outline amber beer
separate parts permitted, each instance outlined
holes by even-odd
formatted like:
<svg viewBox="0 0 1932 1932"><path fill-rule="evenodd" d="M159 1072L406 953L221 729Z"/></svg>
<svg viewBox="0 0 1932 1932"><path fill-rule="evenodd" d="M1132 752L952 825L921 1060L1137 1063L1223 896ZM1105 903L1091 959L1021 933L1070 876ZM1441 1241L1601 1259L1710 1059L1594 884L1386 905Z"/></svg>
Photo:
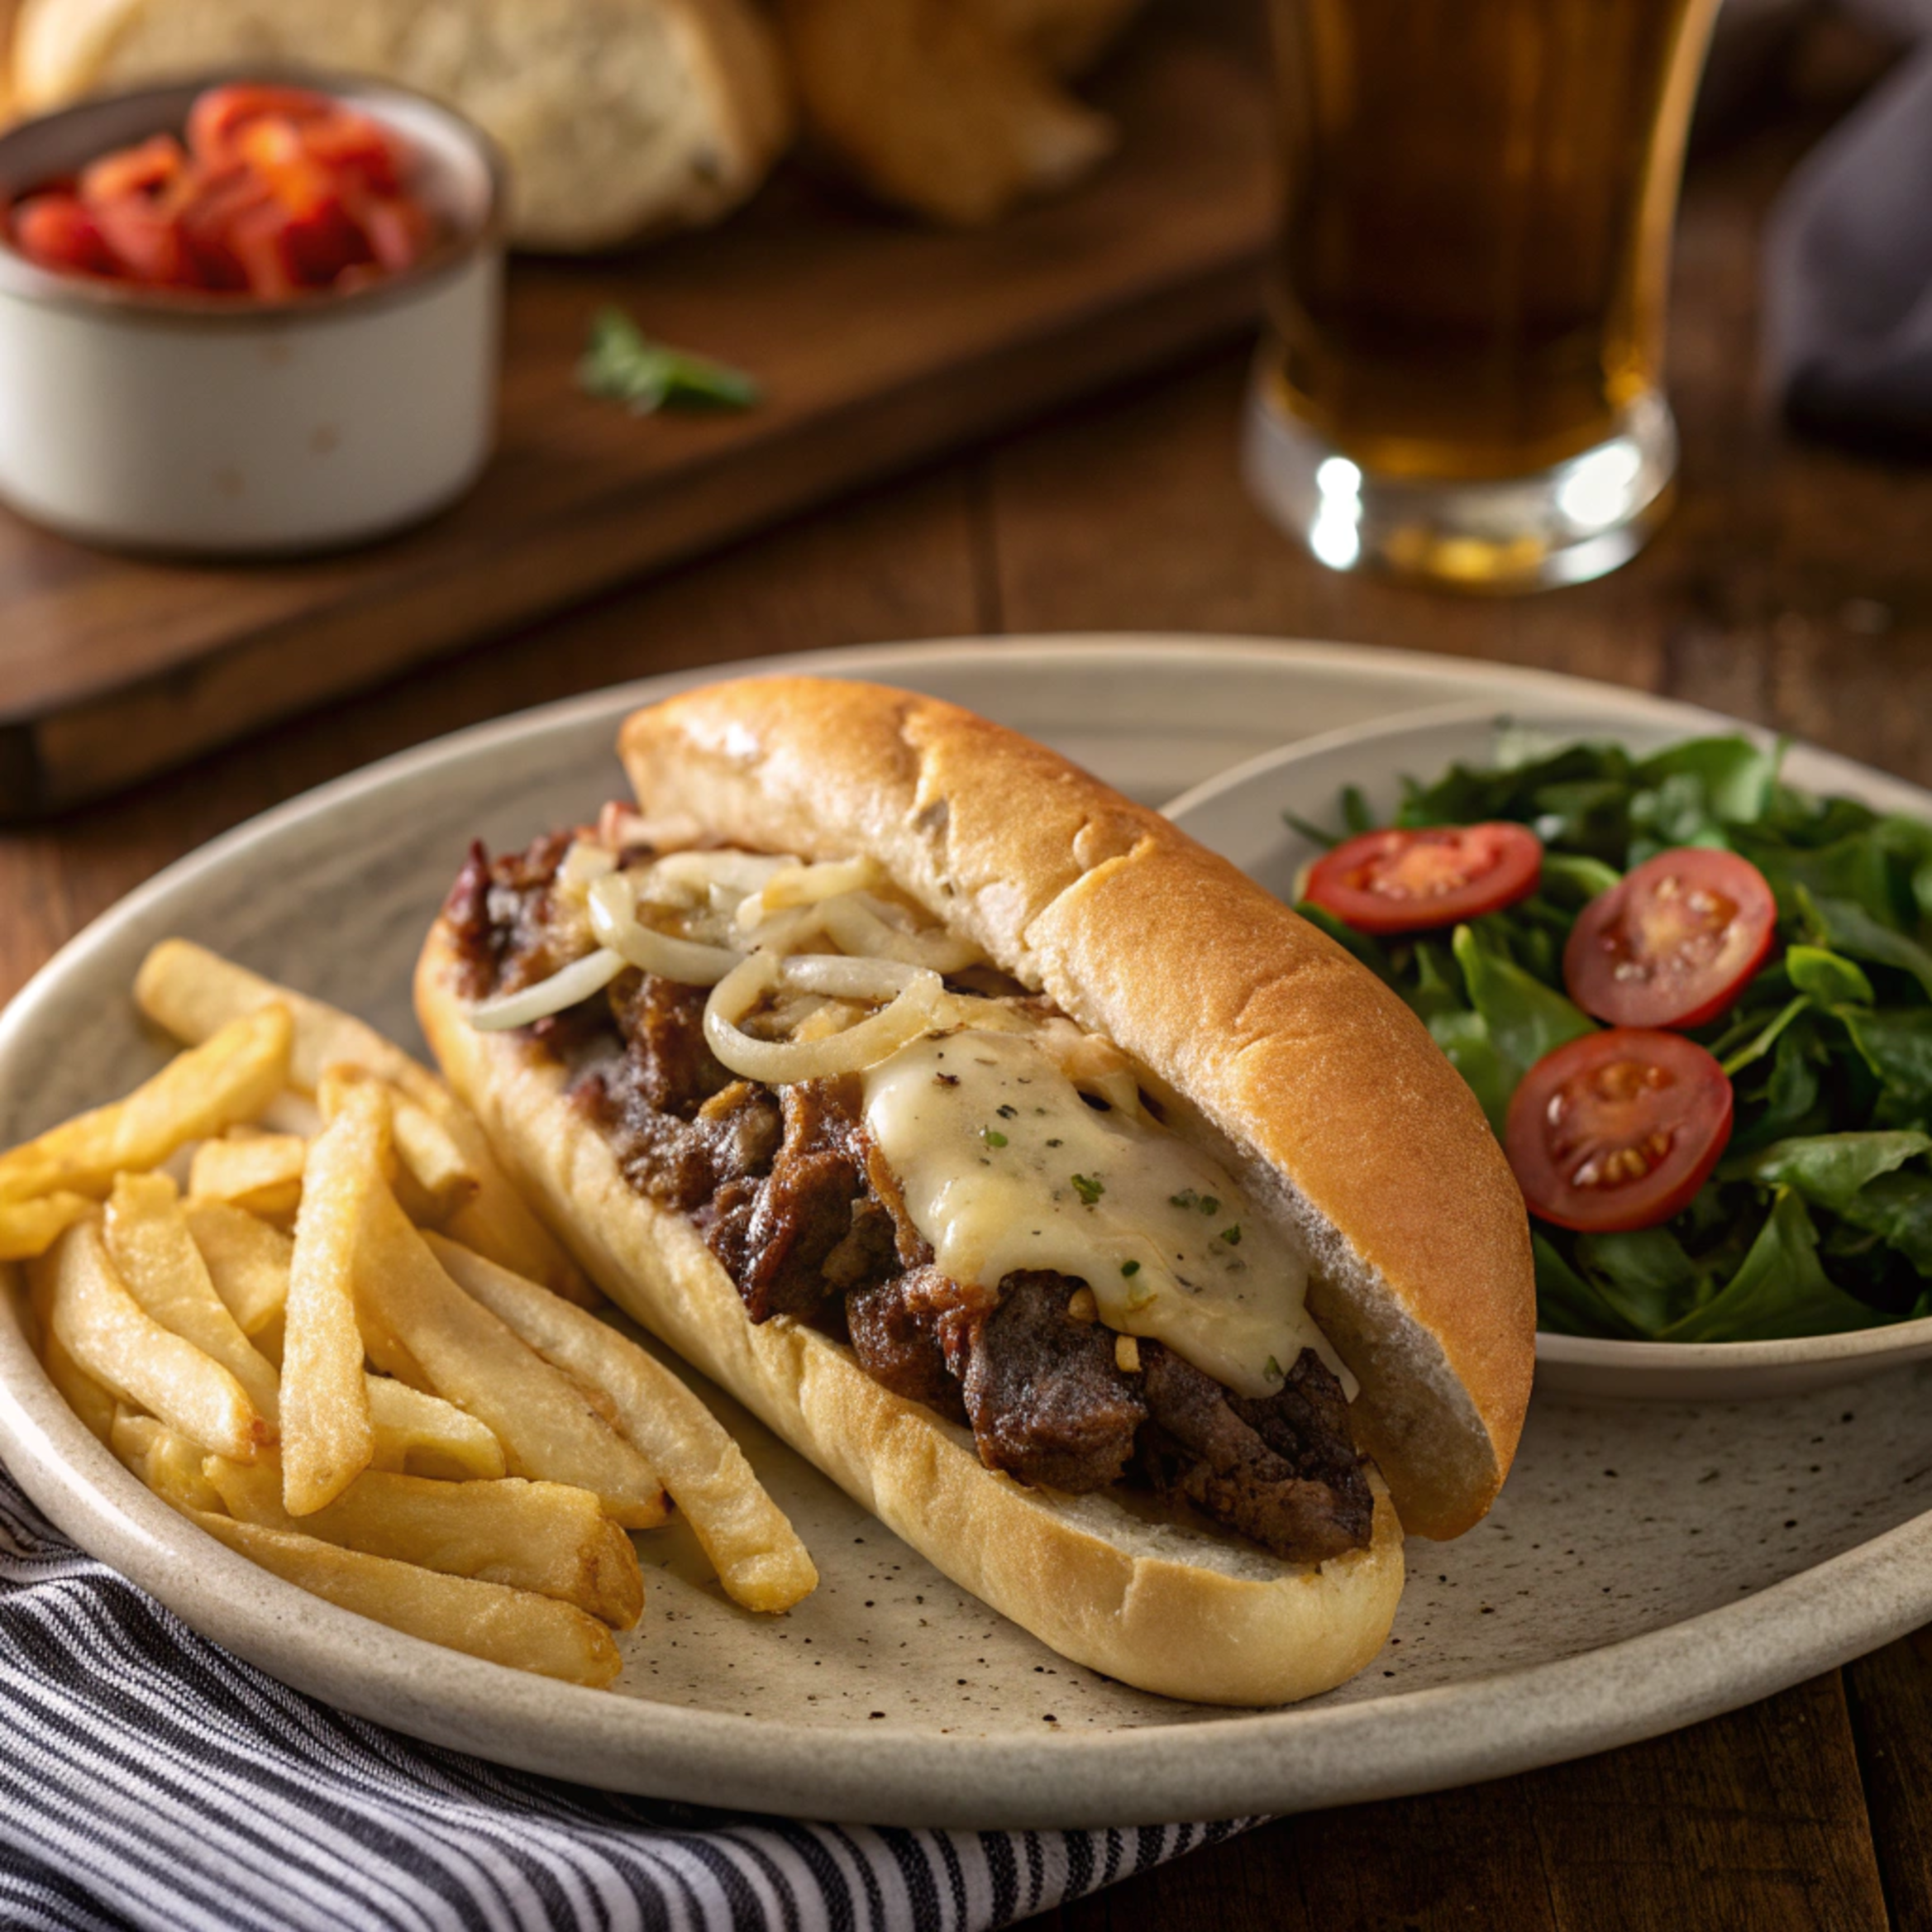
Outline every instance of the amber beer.
<svg viewBox="0 0 1932 1932"><path fill-rule="evenodd" d="M1361 471L1365 523L1375 522L1374 493L1530 482L1624 439L1633 450L1569 489L1571 535L1593 536L1591 492L1604 511L1633 463L1667 469L1675 449L1659 388L1670 236L1690 107L1716 0L1272 0L1286 191L1257 401L1317 465L1326 451ZM1562 545L1562 528L1511 535L1510 489L1466 492L1465 574L1481 575L1484 541L1498 575ZM1427 545L1458 541L1453 503L1438 514L1410 501L1411 566L1430 570ZM1515 489L1519 518L1534 497Z"/></svg>

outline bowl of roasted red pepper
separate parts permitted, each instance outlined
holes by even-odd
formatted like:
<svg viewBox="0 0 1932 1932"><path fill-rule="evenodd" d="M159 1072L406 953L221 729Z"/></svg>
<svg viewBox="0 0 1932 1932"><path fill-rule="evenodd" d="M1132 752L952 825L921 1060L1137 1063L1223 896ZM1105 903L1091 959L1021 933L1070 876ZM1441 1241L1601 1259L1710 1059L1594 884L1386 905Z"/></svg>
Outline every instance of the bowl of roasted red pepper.
<svg viewBox="0 0 1932 1932"><path fill-rule="evenodd" d="M291 553L363 541L393 532L449 504L475 481L494 442L501 303L503 177L489 142L458 114L405 89L357 79L250 76L157 88L90 100L0 135L0 494L25 515L86 541L201 555Z"/></svg>

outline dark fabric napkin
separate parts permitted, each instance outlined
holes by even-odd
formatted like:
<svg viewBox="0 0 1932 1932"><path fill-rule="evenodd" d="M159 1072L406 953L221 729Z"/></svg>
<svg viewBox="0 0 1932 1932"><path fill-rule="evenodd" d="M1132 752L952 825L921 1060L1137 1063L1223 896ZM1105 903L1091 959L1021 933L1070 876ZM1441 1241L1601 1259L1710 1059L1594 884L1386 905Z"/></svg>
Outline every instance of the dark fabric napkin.
<svg viewBox="0 0 1932 1932"><path fill-rule="evenodd" d="M152 1932L659 1932L976 1931L1010 1923L1242 1829L1234 1823L1082 1832L966 1833L810 1825L618 1796L506 1769L409 1739L303 1697L201 1639L129 1581L66 1542L0 1472L0 1924L9 1928L152 1929Z"/></svg>
<svg viewBox="0 0 1932 1932"><path fill-rule="evenodd" d="M1918 46L1805 160L1778 200L1767 235L1765 274L1766 347L1771 381L1790 422L1807 432L1873 450L1932 454L1932 0L1865 0L1858 8L1891 31L1919 33Z"/></svg>

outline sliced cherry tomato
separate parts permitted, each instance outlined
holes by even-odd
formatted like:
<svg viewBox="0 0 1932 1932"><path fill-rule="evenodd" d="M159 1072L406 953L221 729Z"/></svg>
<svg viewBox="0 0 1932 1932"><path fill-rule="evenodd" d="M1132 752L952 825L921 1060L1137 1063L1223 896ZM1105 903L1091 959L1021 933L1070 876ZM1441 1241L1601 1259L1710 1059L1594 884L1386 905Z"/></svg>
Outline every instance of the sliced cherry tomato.
<svg viewBox="0 0 1932 1932"><path fill-rule="evenodd" d="M1559 1226L1583 1232L1623 1231L1658 1224L1682 1211L1707 1180L1731 1137L1734 1104L1732 1083L1709 1052L1678 1033L1652 1029L1614 1028L1585 1035L1547 1054L1529 1070L1510 1101L1504 1142L1510 1162L1532 1213Z"/></svg>
<svg viewBox="0 0 1932 1932"><path fill-rule="evenodd" d="M1370 933L1395 933L1450 924L1507 906L1534 892L1540 875L1543 847L1534 835L1517 823L1494 823L1464 827L1386 829L1366 832L1344 841L1311 866L1303 895L1357 930Z"/></svg>
<svg viewBox="0 0 1932 1932"><path fill-rule="evenodd" d="M1580 914L1565 947L1564 977L1572 998L1587 1012L1616 1026L1693 1028L1714 1018L1730 1007L1764 960L1772 943L1777 913L1774 894L1761 872L1746 859L1728 851L1686 847L1660 854L1634 868L1619 885L1598 895Z"/></svg>
<svg viewBox="0 0 1932 1932"><path fill-rule="evenodd" d="M93 217L73 194L50 192L24 200L12 212L12 236L23 254L43 268L112 277L119 266Z"/></svg>

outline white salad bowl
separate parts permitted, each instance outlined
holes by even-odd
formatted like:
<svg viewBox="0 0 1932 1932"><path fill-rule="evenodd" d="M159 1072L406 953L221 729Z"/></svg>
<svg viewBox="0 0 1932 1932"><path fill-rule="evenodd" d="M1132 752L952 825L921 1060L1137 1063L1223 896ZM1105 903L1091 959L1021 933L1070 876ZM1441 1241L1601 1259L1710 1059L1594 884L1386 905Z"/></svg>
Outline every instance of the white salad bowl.
<svg viewBox="0 0 1932 1932"><path fill-rule="evenodd" d="M388 534L439 510L468 489L494 443L501 304L503 178L491 145L463 118L425 98L385 83L307 74L289 77L343 101L402 135L420 158L422 196L446 226L446 237L415 265L351 292L307 293L285 300L148 290L101 278L54 272L28 260L0 235L0 495L27 518L87 541L145 551L206 556L284 554L329 548ZM251 71L103 97L23 123L0 136L0 206L110 152L183 125L190 103L208 85L265 77Z"/></svg>
<svg viewBox="0 0 1932 1932"><path fill-rule="evenodd" d="M1303 741L1258 757L1195 787L1168 804L1167 815L1278 896L1292 900L1300 872L1323 849L1295 830L1283 814L1316 826L1339 826L1338 801L1343 787L1356 786L1379 818L1393 816L1405 776L1429 784L1456 763L1495 766L1510 734L1527 732L1552 745L1582 740L1616 742L1642 756L1691 737L1739 732L1769 744L1772 734L1696 707L1629 693L1586 705L1568 699L1524 703L1504 717L1488 703L1416 712ZM1715 1343L1639 1342L1538 1333L1536 1374L1539 1387L1587 1396L1705 1400L1785 1395L1848 1381L1932 1356L1932 1317L1840 1333L1788 1340ZM1932 820L1932 794L1838 756L1793 744L1784 760L1784 777L1806 791L1853 797L1877 809Z"/></svg>

